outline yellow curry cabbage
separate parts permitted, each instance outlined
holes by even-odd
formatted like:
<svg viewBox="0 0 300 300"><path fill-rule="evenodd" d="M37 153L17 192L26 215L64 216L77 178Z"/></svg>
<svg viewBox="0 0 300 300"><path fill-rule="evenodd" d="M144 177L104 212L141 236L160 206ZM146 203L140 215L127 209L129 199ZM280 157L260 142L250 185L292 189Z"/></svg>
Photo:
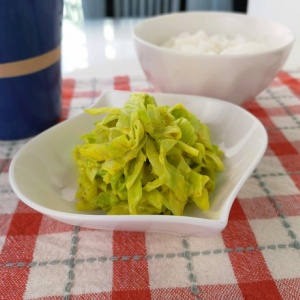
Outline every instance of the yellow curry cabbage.
<svg viewBox="0 0 300 300"><path fill-rule="evenodd" d="M180 103L173 106L158 106L154 97L143 93L133 93L122 108L97 108L87 109L86 112L95 115L106 114L103 118L95 123L95 129L82 137L84 144L77 146L74 150L74 155L79 172L77 197L79 200L77 204L77 210L91 210L100 209L110 214L162 214L181 215L187 203L193 202L202 210L209 210L209 192L215 188L216 173L223 170L222 153L217 146L212 144L208 127L200 121Z"/></svg>

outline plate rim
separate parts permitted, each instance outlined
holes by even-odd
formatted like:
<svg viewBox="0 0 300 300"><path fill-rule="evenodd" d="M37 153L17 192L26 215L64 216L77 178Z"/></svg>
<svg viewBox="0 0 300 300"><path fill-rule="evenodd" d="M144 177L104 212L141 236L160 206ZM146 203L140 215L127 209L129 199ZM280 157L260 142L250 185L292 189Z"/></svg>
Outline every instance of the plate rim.
<svg viewBox="0 0 300 300"><path fill-rule="evenodd" d="M140 92L155 96L159 95L163 97L172 96L185 97L215 102L222 103L222 105L231 106L242 111L256 124L264 138L264 144L260 147L258 152L255 157L255 160L243 175L231 193L231 197L221 211L218 219L208 219L200 217L184 216L152 215L103 215L78 213L71 213L60 211L45 207L29 199L19 191L17 183L14 174L18 158L27 147L30 147L31 143L41 136L52 130L56 130L67 122L72 122L81 115L87 114L83 111L75 116L65 120L37 135L23 146L13 157L9 167L9 181L14 192L22 202L40 213L47 215L55 219L63 218L63 219L83 221L89 218L93 221L105 222L109 220L114 220L122 222L137 222L147 223L152 219L157 222L168 223L187 224L195 226L206 226L215 228L224 229L227 225L231 208L239 191L260 161L266 150L268 143L268 136L265 128L259 119L244 108L236 104L220 99L203 96L180 94L149 92ZM102 92L95 102L89 108L101 106L101 101L109 94L124 94L129 95L138 92L136 91L103 90Z"/></svg>

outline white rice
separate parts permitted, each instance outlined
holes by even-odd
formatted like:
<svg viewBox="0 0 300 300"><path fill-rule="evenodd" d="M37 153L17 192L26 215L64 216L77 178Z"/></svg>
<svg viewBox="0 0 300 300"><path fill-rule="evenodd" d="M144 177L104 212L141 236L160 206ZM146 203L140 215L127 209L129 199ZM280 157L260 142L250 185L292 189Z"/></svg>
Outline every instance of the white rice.
<svg viewBox="0 0 300 300"><path fill-rule="evenodd" d="M192 34L185 32L175 37L173 37L164 43L162 46L163 47L175 50L181 52L185 53L200 54L219 55L230 54L253 54L265 51L269 49L266 43L248 38L240 34L230 37L225 35L217 34L209 35L204 31L199 31L194 34Z"/></svg>

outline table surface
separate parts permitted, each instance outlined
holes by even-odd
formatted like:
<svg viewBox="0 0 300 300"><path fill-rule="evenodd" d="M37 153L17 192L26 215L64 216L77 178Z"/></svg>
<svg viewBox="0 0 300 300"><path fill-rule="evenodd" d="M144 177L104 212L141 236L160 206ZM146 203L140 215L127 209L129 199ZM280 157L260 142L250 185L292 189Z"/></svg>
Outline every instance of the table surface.
<svg viewBox="0 0 300 300"><path fill-rule="evenodd" d="M10 187L8 173L11 160L16 153L29 139L14 141L0 141L0 299L193 299L300 299L300 62L293 58L278 75L266 90L242 106L260 120L267 130L269 139L267 150L261 161L239 193L233 205L227 226L221 234L209 238L186 237L155 233L106 231L68 225L54 220L35 211L19 200ZM136 59L130 35L134 20L107 21L91 22L78 26L68 22L64 23L63 50L63 64L62 119L73 117L94 101L104 89L150 91L154 90L145 78Z"/></svg>
<svg viewBox="0 0 300 300"><path fill-rule="evenodd" d="M104 20L88 20L77 24L73 22L66 20L63 24L62 57L62 72L64 77L79 78L108 78L112 76L125 74L134 75L144 75L136 56L132 38L132 30L135 24L141 21L141 19L106 19Z"/></svg>

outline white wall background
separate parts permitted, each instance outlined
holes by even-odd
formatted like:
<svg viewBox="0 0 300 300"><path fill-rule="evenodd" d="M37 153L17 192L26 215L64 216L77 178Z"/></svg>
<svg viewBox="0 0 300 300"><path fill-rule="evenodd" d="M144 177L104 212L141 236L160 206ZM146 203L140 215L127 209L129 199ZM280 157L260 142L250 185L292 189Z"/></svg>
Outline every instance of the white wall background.
<svg viewBox="0 0 300 300"><path fill-rule="evenodd" d="M285 69L291 69L300 68L300 0L248 0L248 9L247 13L254 16L261 17L276 21L290 28L290 30L296 35L296 40L290 56L285 66Z"/></svg>

